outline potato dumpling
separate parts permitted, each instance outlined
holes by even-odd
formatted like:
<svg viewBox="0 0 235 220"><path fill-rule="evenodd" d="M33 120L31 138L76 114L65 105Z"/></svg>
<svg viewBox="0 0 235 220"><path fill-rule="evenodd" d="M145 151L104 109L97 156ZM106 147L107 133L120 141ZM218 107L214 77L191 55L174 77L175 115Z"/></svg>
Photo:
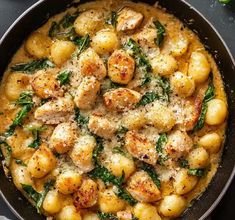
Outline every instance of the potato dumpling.
<svg viewBox="0 0 235 220"><path fill-rule="evenodd" d="M166 107L159 103L155 103L153 107L150 107L148 111L145 116L147 121L147 124L152 125L157 129L159 133L162 133L170 131L173 127L175 125L176 121L173 111L169 108Z"/></svg>
<svg viewBox="0 0 235 220"><path fill-rule="evenodd" d="M102 192L99 193L99 198L98 202L101 212L106 212L115 213L124 209L126 204L124 200L121 199L114 193L113 188L109 188L111 189L107 189Z"/></svg>
<svg viewBox="0 0 235 220"><path fill-rule="evenodd" d="M107 29L105 29L96 33L92 39L91 45L94 50L99 54L105 54L113 52L114 50L118 48L119 44L119 41L117 36L115 32L111 30Z"/></svg>
<svg viewBox="0 0 235 220"><path fill-rule="evenodd" d="M124 127L125 127L129 130L137 130L143 127L146 123L145 113L141 111L137 110L133 110L135 111L130 111L125 114L122 119L122 123Z"/></svg>
<svg viewBox="0 0 235 220"><path fill-rule="evenodd" d="M99 80L104 79L107 73L106 68L103 61L95 51L91 48L89 48L80 55L78 66L81 74L83 77L88 76L93 76L97 78Z"/></svg>
<svg viewBox="0 0 235 220"><path fill-rule="evenodd" d="M97 214L90 212L88 212L84 214L82 219L85 220L99 220L99 218Z"/></svg>
<svg viewBox="0 0 235 220"><path fill-rule="evenodd" d="M218 125L222 124L225 120L227 116L228 110L227 111L227 106L225 102L219 99L212 99L212 100L208 102L208 107L205 119L205 122L209 125Z"/></svg>
<svg viewBox="0 0 235 220"><path fill-rule="evenodd" d="M210 133L205 135L200 138L198 144L209 152L212 153L217 153L220 149L222 141L222 139L219 134L215 133Z"/></svg>
<svg viewBox="0 0 235 220"><path fill-rule="evenodd" d="M195 84L193 79L180 72L175 72L172 76L170 81L171 83L172 88L175 94L176 94L182 97L188 97L192 95L194 93L195 89Z"/></svg>
<svg viewBox="0 0 235 220"><path fill-rule="evenodd" d="M116 153L117 154L112 154L111 157L107 158L106 165L109 170L117 177L121 177L124 171L126 180L135 170L135 165L133 159L127 157L123 155Z"/></svg>
<svg viewBox="0 0 235 220"><path fill-rule="evenodd" d="M56 65L60 66L64 63L70 58L72 54L75 50L76 47L75 46L72 42L59 40L57 40L52 44L51 49L51 58Z"/></svg>
<svg viewBox="0 0 235 220"><path fill-rule="evenodd" d="M175 57L177 57L181 56L186 53L187 49L188 49L189 41L188 37L182 34L179 34L177 35L172 38L170 38L170 50L171 54Z"/></svg>
<svg viewBox="0 0 235 220"><path fill-rule="evenodd" d="M70 150L73 146L74 145L77 134L76 133L76 129L75 125L68 122L64 122L66 123L62 123L56 126L49 141L50 145L49 145L52 150L55 151L60 154L63 154Z"/></svg>
<svg viewBox="0 0 235 220"><path fill-rule="evenodd" d="M83 110L87 110L91 109L95 105L98 94L100 90L100 83L96 78L92 76L92 77L84 77L81 83L77 89L74 100L75 103L78 108Z"/></svg>
<svg viewBox="0 0 235 220"><path fill-rule="evenodd" d="M153 70L153 74L163 76L168 76L175 72L177 70L178 66L177 62L174 57L173 57L170 55L161 55L154 57L150 62Z"/></svg>
<svg viewBox="0 0 235 220"><path fill-rule="evenodd" d="M73 148L70 153L70 156L73 162L80 170L84 172L88 172L92 170L94 167L92 159L92 154L94 149L96 145L96 141L94 137L89 135L85 135L78 138Z"/></svg>
<svg viewBox="0 0 235 220"><path fill-rule="evenodd" d="M41 58L45 58L49 56L50 52L51 43L52 43L49 37L39 32L33 32L26 41L25 44L25 48L28 53L36 58L40 59Z"/></svg>
<svg viewBox="0 0 235 220"><path fill-rule="evenodd" d="M43 202L43 206L42 206L45 211L49 214L52 214L50 215L57 213L61 210L62 206L62 199L60 195L57 190L50 190L47 194Z"/></svg>
<svg viewBox="0 0 235 220"><path fill-rule="evenodd" d="M183 197L176 195L168 195L170 196L165 196L161 202L160 203L159 208L159 212L166 217L176 217L180 216L186 207L186 202Z"/></svg>
<svg viewBox="0 0 235 220"><path fill-rule="evenodd" d="M195 51L195 52L192 53L190 58L188 70L188 75L192 77L196 83L201 83L205 82L208 78L210 73L211 68L207 58L206 55L200 52Z"/></svg>
<svg viewBox="0 0 235 220"><path fill-rule="evenodd" d="M135 131L129 131L126 133L125 140L125 146L129 153L134 157L139 159L140 160L150 164L155 165L157 161L158 157L156 153L155 144L146 139L146 137L140 134Z"/></svg>
<svg viewBox="0 0 235 220"><path fill-rule="evenodd" d="M76 171L74 170L67 170L63 172L57 177L56 183L56 187L60 193L65 194L70 194L78 190L79 187L82 183L82 175Z"/></svg>
<svg viewBox="0 0 235 220"><path fill-rule="evenodd" d="M104 103L108 110L112 111L116 111L121 112L132 108L139 102L141 98L141 94L133 90L125 88L119 88L105 93L103 97L104 97Z"/></svg>
<svg viewBox="0 0 235 220"><path fill-rule="evenodd" d="M80 14L77 18L74 23L74 27L77 34L83 36L87 35L85 34L89 34L91 35L98 31L98 30L102 28L103 20L104 20L103 15L104 14L100 11L96 10L91 9L93 10L88 10Z"/></svg>
<svg viewBox="0 0 235 220"><path fill-rule="evenodd" d="M91 116L88 123L88 127L91 132L97 135L106 139L107 139L111 138L114 134L116 130L116 127L114 122L103 116L95 115L95 114Z"/></svg>
<svg viewBox="0 0 235 220"><path fill-rule="evenodd" d="M174 183L173 183L175 191L178 195L182 195L187 193L191 191L196 185L198 180L196 176L189 175L187 170L185 169L181 169L181 170L177 172Z"/></svg>
<svg viewBox="0 0 235 220"><path fill-rule="evenodd" d="M135 11L129 7L124 7L120 12L119 10L117 21L117 31L129 31L137 28L142 23L144 16L140 13Z"/></svg>
<svg viewBox="0 0 235 220"><path fill-rule="evenodd" d="M158 214L157 209L155 206L149 204L143 203L137 203L134 208L134 216L138 218L140 220L161 220L161 218Z"/></svg>
<svg viewBox="0 0 235 220"><path fill-rule="evenodd" d="M149 176L145 171L139 171L130 177L130 178L127 185L127 189L130 194L137 200L141 202L153 202L157 201L161 199L161 193L160 191Z"/></svg>
<svg viewBox="0 0 235 220"><path fill-rule="evenodd" d="M28 163L28 164L27 168L31 176L35 178L42 178L55 168L57 162L56 158L49 148L44 144L43 143L37 151L36 149L36 151L30 159Z"/></svg>
<svg viewBox="0 0 235 220"><path fill-rule="evenodd" d="M56 73L54 69L50 69L52 70L41 70L34 74L33 78L31 82L31 85L36 95L43 99L51 98L62 97L64 93L64 92L61 88L59 82L58 82Z"/></svg>
<svg viewBox="0 0 235 220"><path fill-rule="evenodd" d="M193 147L193 140L189 137L187 133L179 130L175 130L177 131L173 131L168 137L168 141L165 147L165 151L169 154L171 158L178 159L182 157L186 156Z"/></svg>
<svg viewBox="0 0 235 220"><path fill-rule="evenodd" d="M11 73L7 78L4 89L6 97L11 101L18 99L21 93L26 90L29 84L30 78L28 75L21 73Z"/></svg>
<svg viewBox="0 0 235 220"><path fill-rule="evenodd" d="M113 82L121 84L128 84L132 79L134 74L135 68L135 62L133 58L126 52L122 50L117 50L109 57L108 64L108 75Z"/></svg>
<svg viewBox="0 0 235 220"><path fill-rule="evenodd" d="M209 155L205 149L201 147L200 147L198 148L197 148L191 151L188 156L188 160L190 168L193 169L204 168L208 166L209 162Z"/></svg>
<svg viewBox="0 0 235 220"><path fill-rule="evenodd" d="M83 180L82 184L78 191L73 195L74 199L74 204L77 209L82 208L88 208L93 206L97 203L98 199L98 187L95 181L94 181L90 179L86 179L84 180Z"/></svg>
<svg viewBox="0 0 235 220"><path fill-rule="evenodd" d="M61 211L60 211L56 217L56 220L82 220L82 218L79 211L77 211L77 210L73 205L70 205L63 207Z"/></svg>

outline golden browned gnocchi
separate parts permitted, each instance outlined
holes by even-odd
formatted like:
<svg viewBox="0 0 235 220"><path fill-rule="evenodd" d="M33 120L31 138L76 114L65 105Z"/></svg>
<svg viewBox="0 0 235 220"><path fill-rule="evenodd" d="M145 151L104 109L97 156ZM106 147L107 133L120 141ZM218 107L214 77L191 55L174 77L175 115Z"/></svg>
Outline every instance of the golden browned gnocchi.
<svg viewBox="0 0 235 220"><path fill-rule="evenodd" d="M217 170L222 152L228 113L228 104L220 72L213 58L207 51L197 36L177 19L158 6L154 7L140 2L125 0L99 0L75 5L52 18L29 36L13 57L4 75L0 89L1 94L0 99L1 137L0 150L3 154L4 170L10 174L15 185L40 213L51 219L64 220L106 220L110 219L131 220L157 220L178 218L207 187Z"/></svg>

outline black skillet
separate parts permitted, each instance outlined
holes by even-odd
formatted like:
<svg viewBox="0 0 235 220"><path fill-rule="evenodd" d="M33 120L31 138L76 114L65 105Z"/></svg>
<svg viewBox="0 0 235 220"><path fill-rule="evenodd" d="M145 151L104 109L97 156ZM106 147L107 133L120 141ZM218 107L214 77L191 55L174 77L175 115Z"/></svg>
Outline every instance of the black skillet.
<svg viewBox="0 0 235 220"><path fill-rule="evenodd" d="M229 116L226 141L221 163L218 171L204 194L199 199L194 202L193 206L186 211L180 219L191 220L204 219L209 215L219 202L225 193L235 173L235 135L232 130L235 129L235 95L233 90L235 89L235 63L228 48L217 32L213 27L196 9L191 7L188 3L182 0L159 0L160 5L166 8L168 12L172 13L187 25L188 27L196 32L206 47L214 57L221 71L226 87L226 91L228 98L228 103L230 115ZM34 30L41 26L50 17L59 12L64 10L68 5L72 3L72 0L41 0L30 8L17 19L13 25L9 29L0 41L0 73L3 73L11 58L26 37ZM31 219L36 220L43 219L27 201L15 187L11 180L7 179L4 174L2 168L0 168L0 194L14 213L18 218L27 220ZM154 4L156 0L145 0L146 3ZM80 2L85 2L84 0Z"/></svg>

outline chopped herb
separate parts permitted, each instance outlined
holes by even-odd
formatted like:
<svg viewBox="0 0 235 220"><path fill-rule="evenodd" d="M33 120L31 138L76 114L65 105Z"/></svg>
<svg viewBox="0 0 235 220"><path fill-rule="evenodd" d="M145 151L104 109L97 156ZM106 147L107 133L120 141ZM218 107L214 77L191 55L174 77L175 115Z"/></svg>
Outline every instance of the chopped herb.
<svg viewBox="0 0 235 220"><path fill-rule="evenodd" d="M188 172L189 174L194 176L201 177L205 176L206 172L206 169L189 169Z"/></svg>
<svg viewBox="0 0 235 220"><path fill-rule="evenodd" d="M215 97L215 91L214 91L215 89L213 84L213 80L212 75L209 80L208 88L207 88L204 98L202 102L202 105L200 115L198 120L196 124L193 129L193 133L194 132L201 130L204 126L205 122L205 118L207 111L208 105L207 103Z"/></svg>
<svg viewBox="0 0 235 220"><path fill-rule="evenodd" d="M30 148L32 148L37 149L41 144L40 132L44 131L48 128L44 127L28 127L27 130L31 131L34 137L34 139L32 143L27 146Z"/></svg>
<svg viewBox="0 0 235 220"><path fill-rule="evenodd" d="M98 158L102 152L104 148L103 144L103 140L101 138L97 137L96 139L97 145L93 151L92 158L94 163L97 164L98 164Z"/></svg>
<svg viewBox="0 0 235 220"><path fill-rule="evenodd" d="M7 142L2 140L1 142L0 140L0 147L1 147L0 149L4 148L6 152L5 161L7 166L11 165L10 164L12 153L12 148Z"/></svg>
<svg viewBox="0 0 235 220"><path fill-rule="evenodd" d="M75 121L78 123L79 127L83 128L87 128L87 124L89 120L89 118L84 116L81 114L79 109L77 107L75 110Z"/></svg>
<svg viewBox="0 0 235 220"><path fill-rule="evenodd" d="M72 56L75 57L77 57L84 51L89 47L90 43L90 37L88 34L86 35L85 36L81 38L76 38L78 39L74 42L78 47L78 48L74 53Z"/></svg>
<svg viewBox="0 0 235 220"><path fill-rule="evenodd" d="M179 160L179 164L181 168L187 168L188 169L189 168L189 164L187 160L182 158Z"/></svg>
<svg viewBox="0 0 235 220"><path fill-rule="evenodd" d="M157 187L160 189L161 185L160 179L159 178L153 166L152 166L148 164L143 162L140 167L140 168L146 172L151 178Z"/></svg>
<svg viewBox="0 0 235 220"><path fill-rule="evenodd" d="M130 38L126 44L124 46L126 49L131 51L133 56L135 59L138 67L142 72L144 76L143 75L141 86L144 86L150 83L151 80L150 73L152 70L152 68L148 59L146 55L143 51L141 47L131 38Z"/></svg>
<svg viewBox="0 0 235 220"><path fill-rule="evenodd" d="M163 135L162 133L158 139L157 143L156 144L156 149L157 153L162 153L163 149L163 146L167 143L168 139L166 134L164 133Z"/></svg>
<svg viewBox="0 0 235 220"><path fill-rule="evenodd" d="M112 25L115 29L117 24L117 19L118 17L116 12L112 11L110 17L106 20L106 24Z"/></svg>
<svg viewBox="0 0 235 220"><path fill-rule="evenodd" d="M51 61L46 58L44 58L42 59L36 60L25 63L17 64L11 67L11 71L16 72L24 72L28 74L32 74L36 71L38 70L50 68L54 68L55 66Z"/></svg>
<svg viewBox="0 0 235 220"><path fill-rule="evenodd" d="M59 73L57 77L57 79L60 83L60 85L64 85L68 83L69 83L69 78L72 72L68 70L64 70L60 72Z"/></svg>
<svg viewBox="0 0 235 220"><path fill-rule="evenodd" d="M111 213L107 213L99 212L98 214L98 218L101 220L118 220L118 217L115 215Z"/></svg>
<svg viewBox="0 0 235 220"><path fill-rule="evenodd" d="M165 27L158 21L154 21L154 24L157 30L157 39L156 37L154 41L157 46L161 46L163 42L165 34Z"/></svg>
<svg viewBox="0 0 235 220"><path fill-rule="evenodd" d="M169 158L169 156L168 155L160 154L158 159L157 162L158 164L164 166L165 164L165 160L166 162Z"/></svg>
<svg viewBox="0 0 235 220"><path fill-rule="evenodd" d="M159 99L158 93L157 95L155 92L146 92L143 96L139 102L136 106L138 107L140 106L144 106L155 101L157 99Z"/></svg>
<svg viewBox="0 0 235 220"><path fill-rule="evenodd" d="M23 161L19 159L15 159L16 164L27 167L27 166Z"/></svg>

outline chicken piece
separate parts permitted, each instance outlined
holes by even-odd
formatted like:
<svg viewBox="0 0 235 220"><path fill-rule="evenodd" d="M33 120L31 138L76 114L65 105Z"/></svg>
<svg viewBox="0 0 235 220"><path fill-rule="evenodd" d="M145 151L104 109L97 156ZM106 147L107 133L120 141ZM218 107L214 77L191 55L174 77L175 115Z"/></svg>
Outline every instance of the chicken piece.
<svg viewBox="0 0 235 220"><path fill-rule="evenodd" d="M98 94L100 90L100 84L98 80L94 77L85 77L82 81L77 90L74 101L76 105L79 109L87 110L92 108L95 104L96 99Z"/></svg>
<svg viewBox="0 0 235 220"><path fill-rule="evenodd" d="M104 79L107 73L106 68L102 60L99 56L93 49L90 48L88 49L80 55L79 63L78 65L82 76L94 76L99 80Z"/></svg>
<svg viewBox="0 0 235 220"><path fill-rule="evenodd" d="M47 102L43 105L37 108L34 114L35 119L43 121L46 124L57 124L68 121L69 117L70 118L74 111L74 104L71 98L69 97L63 97Z"/></svg>
<svg viewBox="0 0 235 220"><path fill-rule="evenodd" d="M77 209L93 207L97 202L98 198L98 188L97 183L90 179L85 179L82 184L78 191L74 194L74 204Z"/></svg>
<svg viewBox="0 0 235 220"><path fill-rule="evenodd" d="M47 70L41 70L36 73L33 78L31 84L34 91L36 95L43 99L60 97L63 96L64 92L61 88L59 83L56 78L56 73L54 69L51 69Z"/></svg>
<svg viewBox="0 0 235 220"><path fill-rule="evenodd" d="M158 157L158 156L156 153L155 145L149 141L144 137L135 131L128 131L125 137L125 146L129 153L134 157L149 164L155 165L157 161Z"/></svg>
<svg viewBox="0 0 235 220"><path fill-rule="evenodd" d="M135 69L135 62L133 58L126 52L122 50L116 50L110 57L108 61L108 74L111 80L116 83L124 84L128 84L131 80L133 77Z"/></svg>
<svg viewBox="0 0 235 220"><path fill-rule="evenodd" d="M80 170L84 172L88 172L92 170L94 167L93 160L92 162L92 157L93 151L96 145L96 141L94 137L89 135L84 136L80 137L79 137L73 148L70 152L70 154L69 154L73 162Z"/></svg>
<svg viewBox="0 0 235 220"><path fill-rule="evenodd" d="M161 193L160 191L152 180L149 176L145 171L141 171L137 172L132 176L128 182L127 187L128 192L137 200L141 202L153 202L157 201L161 199Z"/></svg>
<svg viewBox="0 0 235 220"><path fill-rule="evenodd" d="M132 108L139 102L141 98L141 94L133 90L124 88L119 88L105 93L104 96L104 103L109 110L112 111L116 111L121 112Z"/></svg>
<svg viewBox="0 0 235 220"><path fill-rule="evenodd" d="M116 130L116 126L115 125L112 121L107 119L107 118L97 115L92 115L89 120L88 127L91 132L97 135L106 139L110 139L114 134Z"/></svg>
<svg viewBox="0 0 235 220"><path fill-rule="evenodd" d="M49 142L50 144L50 148L60 154L63 154L70 150L73 146L75 142L76 136L76 129L75 125L67 122L66 122L58 125L57 126L54 130Z"/></svg>
<svg viewBox="0 0 235 220"><path fill-rule="evenodd" d="M142 22L144 17L143 14L140 13L135 11L129 7L125 7L118 13L117 26L117 31L124 31L122 32L133 30L139 27Z"/></svg>
<svg viewBox="0 0 235 220"><path fill-rule="evenodd" d="M191 138L189 137L187 133L179 130L177 130L175 131L169 135L168 140L168 141L165 147L165 151L169 154L171 158L176 159L178 159L182 157L185 157L193 147L193 142Z"/></svg>

